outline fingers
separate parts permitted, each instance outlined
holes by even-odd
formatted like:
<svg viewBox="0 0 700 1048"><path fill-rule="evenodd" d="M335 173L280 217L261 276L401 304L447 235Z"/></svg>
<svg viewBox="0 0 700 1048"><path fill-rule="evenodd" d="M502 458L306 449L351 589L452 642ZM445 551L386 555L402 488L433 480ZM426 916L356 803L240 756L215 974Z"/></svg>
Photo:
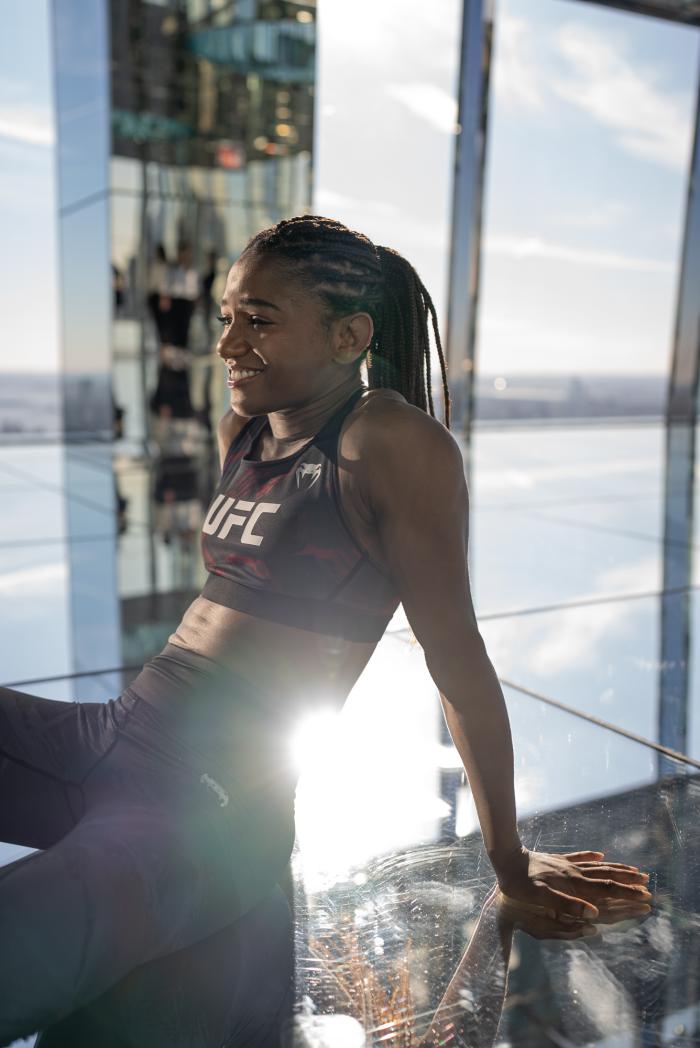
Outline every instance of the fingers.
<svg viewBox="0 0 700 1048"><path fill-rule="evenodd" d="M573 897L548 885L548 892L555 897L552 901L552 906L547 908L549 916L556 919L557 915L567 915L575 918L582 917L586 919L595 919L599 913L598 908L591 902L586 899L578 897Z"/></svg>
<svg viewBox="0 0 700 1048"><path fill-rule="evenodd" d="M555 908L558 913L576 917L583 917L587 919L595 919L600 911L593 900L599 902L604 909L610 901L618 900L627 903L646 903L654 897L643 885L626 884L610 879L581 877L575 879L574 886L568 886L573 895L558 890L549 885L549 891L561 899L556 901Z"/></svg>
<svg viewBox="0 0 700 1048"><path fill-rule="evenodd" d="M614 901L611 900L607 905L601 906L599 916L596 920L596 923L614 924L627 919L631 919L635 917L645 916L651 912L651 906L646 903L633 903Z"/></svg>
<svg viewBox="0 0 700 1048"><path fill-rule="evenodd" d="M563 857L575 863L579 868L588 870L604 868L632 872L648 879L648 874L641 872L637 866L629 864L615 862L595 860L591 857L598 856L603 857L604 852L573 852L566 853Z"/></svg>
<svg viewBox="0 0 700 1048"><path fill-rule="evenodd" d="M607 877L609 880L611 874L616 874L615 879L625 878L631 880L646 883L650 877L647 873L619 864L603 864L597 865L577 864L577 868L589 879L594 880Z"/></svg>
<svg viewBox="0 0 700 1048"><path fill-rule="evenodd" d="M618 869L631 872L640 872L638 867L622 863L604 862L597 862L593 863L589 862L577 862L576 864L579 869L598 869L603 868Z"/></svg>
<svg viewBox="0 0 700 1048"><path fill-rule="evenodd" d="M594 937L600 934L597 924L612 926L627 920L646 916L652 908L647 904L618 903L612 902L602 910L594 924L585 920L552 919L547 917L531 918L524 930L537 939L547 939L551 938L569 940ZM526 923L519 920L518 925L523 927Z"/></svg>
<svg viewBox="0 0 700 1048"><path fill-rule="evenodd" d="M602 901L596 917L572 917L563 909L572 900L550 889L550 895L558 895L554 909L544 906L513 899L501 891L495 893L499 897L504 917L512 923L512 927L520 928L533 937L539 939L555 939L572 940L597 935L598 931L597 925L614 925L624 921L647 916L651 909L648 903L607 898ZM575 903L580 904L581 900L576 898Z"/></svg>
<svg viewBox="0 0 700 1048"><path fill-rule="evenodd" d="M638 901L645 901L652 898L652 895L646 887L642 885L623 884L613 880L592 878L589 883L599 885L606 889L606 894L610 894L619 899L624 899Z"/></svg>
<svg viewBox="0 0 700 1048"><path fill-rule="evenodd" d="M605 894L620 898L634 900L647 899L652 897L646 885L647 876L641 873L631 874L621 870L614 879L609 876L610 872L604 868L581 870L573 879L576 886L576 891L583 890L583 884L590 888L595 885L595 889L605 889ZM636 883L625 883L620 877L636 881Z"/></svg>

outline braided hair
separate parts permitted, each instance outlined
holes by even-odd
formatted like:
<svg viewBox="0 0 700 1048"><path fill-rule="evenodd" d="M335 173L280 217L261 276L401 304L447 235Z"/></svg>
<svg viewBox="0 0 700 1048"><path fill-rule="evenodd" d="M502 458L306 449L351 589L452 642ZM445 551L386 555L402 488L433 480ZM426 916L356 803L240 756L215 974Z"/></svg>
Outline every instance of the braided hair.
<svg viewBox="0 0 700 1048"><path fill-rule="evenodd" d="M300 215L280 222L259 232L248 241L243 253L271 258L293 267L293 276L303 289L321 299L323 325L327 328L335 318L354 312L366 312L372 317L374 328L372 340L359 359L366 362L369 388L391 388L401 393L408 402L435 416L432 396L428 319L430 315L440 363L445 410L445 426L450 429L450 402L446 366L433 302L416 271L406 259L392 248L374 245L368 237L332 219L316 215Z"/></svg>

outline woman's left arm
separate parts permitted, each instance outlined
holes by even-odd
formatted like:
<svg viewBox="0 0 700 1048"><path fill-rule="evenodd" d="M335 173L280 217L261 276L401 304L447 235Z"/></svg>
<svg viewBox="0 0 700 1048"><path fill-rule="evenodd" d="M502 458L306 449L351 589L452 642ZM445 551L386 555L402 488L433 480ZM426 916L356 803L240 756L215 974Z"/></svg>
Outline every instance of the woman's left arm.
<svg viewBox="0 0 700 1048"><path fill-rule="evenodd" d="M393 403L368 422L363 439L364 485L386 564L395 581L411 628L423 649L428 670L439 691L449 730L465 768L480 822L484 844L503 890L513 898L574 916L595 917L599 912L594 902L638 897L639 874L635 866L609 872L600 862L603 852L576 852L567 856L541 854L539 864L522 844L517 833L512 739L504 696L478 628L470 591L467 557L469 501L461 451L448 430L425 413L405 403ZM600 865L603 878L593 879L591 867Z"/></svg>
<svg viewBox="0 0 700 1048"><path fill-rule="evenodd" d="M473 606L468 575L468 495L461 452L453 437L441 424L418 410L403 404L390 405L382 425L378 418L372 428L367 491L386 565L395 581L411 628L423 649L427 668L440 693L448 727L462 759L472 789L487 852L496 869L500 858L521 847L517 831L513 781L513 754L509 722L502 692L480 634Z"/></svg>

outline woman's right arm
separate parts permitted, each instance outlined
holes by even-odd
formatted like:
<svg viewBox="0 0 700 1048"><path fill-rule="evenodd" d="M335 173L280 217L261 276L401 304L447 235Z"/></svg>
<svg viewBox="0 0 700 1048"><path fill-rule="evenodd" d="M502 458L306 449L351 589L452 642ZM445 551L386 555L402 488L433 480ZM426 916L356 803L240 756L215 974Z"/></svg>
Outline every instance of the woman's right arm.
<svg viewBox="0 0 700 1048"><path fill-rule="evenodd" d="M232 409L228 409L226 413L222 416L217 425L217 438L219 451L220 465L222 469L226 456L228 450L233 440L249 420L248 418L237 415Z"/></svg>

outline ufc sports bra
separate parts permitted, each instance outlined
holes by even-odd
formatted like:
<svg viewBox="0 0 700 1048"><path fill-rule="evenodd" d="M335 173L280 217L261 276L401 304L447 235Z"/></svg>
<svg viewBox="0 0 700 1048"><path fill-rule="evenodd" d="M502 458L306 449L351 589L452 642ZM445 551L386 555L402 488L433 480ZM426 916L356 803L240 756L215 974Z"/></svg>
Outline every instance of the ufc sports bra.
<svg viewBox="0 0 700 1048"><path fill-rule="evenodd" d="M225 458L221 478L202 527L201 546L208 577L201 592L206 599L260 618L354 641L377 641L382 635L400 600L393 582L355 541L344 519L339 496L337 453L338 436L343 422L365 390L359 389L305 446L292 455L266 462L247 457L267 422L267 415L252 417L233 440Z"/></svg>

